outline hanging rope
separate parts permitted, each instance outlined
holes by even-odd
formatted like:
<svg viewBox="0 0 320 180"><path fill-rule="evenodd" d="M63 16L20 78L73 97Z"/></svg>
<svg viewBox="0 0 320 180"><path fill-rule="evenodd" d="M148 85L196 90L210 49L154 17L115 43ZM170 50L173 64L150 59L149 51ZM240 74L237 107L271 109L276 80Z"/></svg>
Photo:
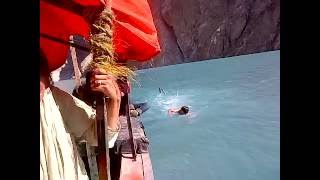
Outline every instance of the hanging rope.
<svg viewBox="0 0 320 180"><path fill-rule="evenodd" d="M109 73L114 76L118 79L123 79L121 80L128 79L133 80L134 75L135 75L134 71L129 68L125 66L118 65L115 60L114 54L113 37L113 24L114 16L111 9L106 8L102 12L98 18L95 21L91 28L91 35L89 40L90 46L91 51L93 55L93 60L90 66L91 69L96 68L101 68L105 70Z"/></svg>
<svg viewBox="0 0 320 180"><path fill-rule="evenodd" d="M101 68L117 79L123 80L128 79L132 79L135 74L131 69L125 66L118 65L115 60L114 54L113 37L113 24L114 16L112 12L110 4L102 12L99 17L95 20L91 28L91 34L89 39L90 49L93 56L93 59L89 66L89 70L93 70L95 68ZM96 98L98 129L97 127L98 135L98 140L99 148L99 153L97 157L99 176L100 180L110 179L110 168L109 149L105 147L105 140L109 138L105 136L105 131L107 124L105 126L104 121L105 114L104 109L105 105L104 98L100 97Z"/></svg>

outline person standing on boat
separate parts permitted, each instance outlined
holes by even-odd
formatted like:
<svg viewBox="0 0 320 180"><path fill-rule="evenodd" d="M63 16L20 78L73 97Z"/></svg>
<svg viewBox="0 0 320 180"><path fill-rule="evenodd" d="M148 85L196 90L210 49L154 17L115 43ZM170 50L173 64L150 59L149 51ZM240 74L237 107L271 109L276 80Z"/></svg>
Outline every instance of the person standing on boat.
<svg viewBox="0 0 320 180"><path fill-rule="evenodd" d="M82 161L77 150L75 141L81 139L85 140L91 145L97 146L97 138L95 118L95 110L82 101L52 85L50 78L50 73L48 69L47 59L40 49L40 180L89 180ZM108 134L109 149L114 146L114 142L117 138L120 129L119 124L120 95L119 88L116 82L102 70L96 68L90 80L90 86L92 91L100 92L110 98L107 108Z"/></svg>

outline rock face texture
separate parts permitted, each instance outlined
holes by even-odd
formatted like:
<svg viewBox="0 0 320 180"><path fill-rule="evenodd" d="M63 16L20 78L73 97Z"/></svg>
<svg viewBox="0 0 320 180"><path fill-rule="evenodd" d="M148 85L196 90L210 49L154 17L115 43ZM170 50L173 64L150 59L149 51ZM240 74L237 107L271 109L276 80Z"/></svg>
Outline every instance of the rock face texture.
<svg viewBox="0 0 320 180"><path fill-rule="evenodd" d="M280 0L148 0L150 5L156 27L158 31L162 52L151 60L145 63L131 63L139 69L169 65L202 60L226 57L281 49L280 48Z"/></svg>

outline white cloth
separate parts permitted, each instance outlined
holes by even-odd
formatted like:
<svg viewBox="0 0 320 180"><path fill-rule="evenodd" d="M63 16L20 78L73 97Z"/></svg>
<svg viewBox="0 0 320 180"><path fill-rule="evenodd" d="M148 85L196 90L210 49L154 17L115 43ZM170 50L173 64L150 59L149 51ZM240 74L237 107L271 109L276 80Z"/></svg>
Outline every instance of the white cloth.
<svg viewBox="0 0 320 180"><path fill-rule="evenodd" d="M87 180L88 178L84 165L76 147L75 138L78 140L86 140L91 145L97 146L97 142L95 118L95 111L89 106L80 100L65 92L55 87L50 90L48 87L45 91L43 99L40 103L40 180Z"/></svg>
<svg viewBox="0 0 320 180"><path fill-rule="evenodd" d="M52 93L50 89L46 89L42 102L40 104L40 179L47 180L87 180L88 178L84 167L75 145L74 137L81 137L94 121L88 121L94 119L94 111L88 107L79 100L74 99L72 96L58 89L54 88ZM87 123L77 124L77 126L81 127L74 132L68 132L65 126L69 124L68 120L69 120L68 116L72 117L76 111L80 111L75 120L80 120L79 122L87 121ZM59 98L63 98L64 102L68 104L68 106L63 106L59 100ZM66 122L63 121L62 114L67 115L64 119ZM53 95L54 91L57 95L55 100ZM68 114L62 113L68 111L70 112ZM59 111L59 104L61 109Z"/></svg>

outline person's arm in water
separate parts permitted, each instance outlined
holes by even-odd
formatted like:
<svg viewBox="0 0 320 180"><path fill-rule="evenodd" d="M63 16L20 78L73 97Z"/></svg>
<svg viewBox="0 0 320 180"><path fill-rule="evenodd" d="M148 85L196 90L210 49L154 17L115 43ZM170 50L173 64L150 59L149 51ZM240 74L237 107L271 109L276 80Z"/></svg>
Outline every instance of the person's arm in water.
<svg viewBox="0 0 320 180"><path fill-rule="evenodd" d="M172 109L170 109L168 110L168 114L171 118L174 112Z"/></svg>
<svg viewBox="0 0 320 180"><path fill-rule="evenodd" d="M169 109L168 111L168 115L171 117L179 111L179 109Z"/></svg>

